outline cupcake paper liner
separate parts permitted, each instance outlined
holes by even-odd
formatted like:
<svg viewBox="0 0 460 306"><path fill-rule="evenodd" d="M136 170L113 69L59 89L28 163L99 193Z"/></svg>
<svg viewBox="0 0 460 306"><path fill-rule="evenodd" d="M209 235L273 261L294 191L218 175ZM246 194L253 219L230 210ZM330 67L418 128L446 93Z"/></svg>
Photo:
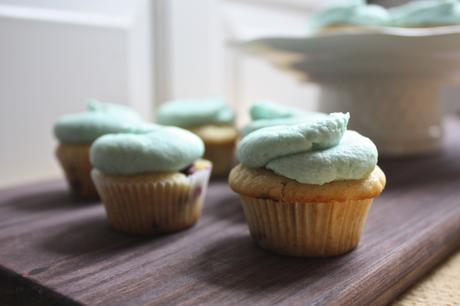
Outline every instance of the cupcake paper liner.
<svg viewBox="0 0 460 306"><path fill-rule="evenodd" d="M66 177L71 192L80 198L91 199L98 199L99 197L96 189L91 178L91 171L92 167L89 156L90 145L72 145L60 144L56 150L56 156L60 163Z"/></svg>
<svg viewBox="0 0 460 306"><path fill-rule="evenodd" d="M149 234L175 232L189 227L195 224L200 217L210 174L210 169L201 169L188 176L179 175L175 177L146 178L141 176L138 180L134 177L122 177L106 176L94 168L92 176L105 208L109 222L117 230L135 234Z"/></svg>
<svg viewBox="0 0 460 306"><path fill-rule="evenodd" d="M283 255L324 257L340 255L350 251L357 246L364 227L366 218L373 199L343 201L343 202L309 203L284 203L267 199L263 199L241 196L244 211L251 235L261 247Z"/></svg>

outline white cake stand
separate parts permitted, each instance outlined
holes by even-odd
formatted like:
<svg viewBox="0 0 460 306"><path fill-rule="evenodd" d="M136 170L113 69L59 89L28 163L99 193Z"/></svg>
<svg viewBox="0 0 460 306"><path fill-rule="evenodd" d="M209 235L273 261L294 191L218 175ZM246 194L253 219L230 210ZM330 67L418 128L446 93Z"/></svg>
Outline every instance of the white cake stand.
<svg viewBox="0 0 460 306"><path fill-rule="evenodd" d="M443 87L458 80L460 73L460 26L412 29L396 28L380 28L337 30L319 33L305 33L301 35L284 35L276 37L248 37L238 42L238 46L251 53L263 56L276 66L304 80L317 83L321 86L320 109L325 112L342 111L351 113L350 127L371 138L377 145L381 154L388 156L396 156L435 152L441 148L442 140L442 118L443 112L440 93Z"/></svg>

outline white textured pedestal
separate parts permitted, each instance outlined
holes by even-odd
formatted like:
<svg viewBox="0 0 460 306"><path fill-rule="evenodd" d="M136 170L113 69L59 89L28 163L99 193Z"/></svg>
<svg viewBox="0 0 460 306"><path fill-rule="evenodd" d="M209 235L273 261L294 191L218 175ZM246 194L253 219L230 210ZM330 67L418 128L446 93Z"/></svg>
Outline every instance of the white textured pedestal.
<svg viewBox="0 0 460 306"><path fill-rule="evenodd" d="M441 149L442 131L442 105L439 101L441 85L439 81L427 78L368 78L361 77L348 80L340 79L321 82L321 90L319 106L321 111L328 112L340 111L351 113L350 129L354 129L373 140L376 144L381 155L389 156L418 154L435 152Z"/></svg>

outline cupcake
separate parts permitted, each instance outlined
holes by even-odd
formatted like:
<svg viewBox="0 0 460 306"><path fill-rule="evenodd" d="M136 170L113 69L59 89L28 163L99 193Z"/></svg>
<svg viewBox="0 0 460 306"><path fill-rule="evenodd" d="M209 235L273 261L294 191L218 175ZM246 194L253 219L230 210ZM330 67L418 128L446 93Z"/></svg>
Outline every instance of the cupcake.
<svg viewBox="0 0 460 306"><path fill-rule="evenodd" d="M240 135L242 138L252 132L265 127L280 125L289 125L303 123L327 117L326 114L318 112L308 112L297 108L280 105L269 101L261 101L251 105L250 112L251 122L242 129Z"/></svg>
<svg viewBox="0 0 460 306"><path fill-rule="evenodd" d="M390 15L386 9L377 5L367 5L364 0L351 0L347 3L330 7L319 12L311 17L309 24L309 27L314 30L319 30L324 31L340 29L351 29L367 27L384 26L390 22Z"/></svg>
<svg viewBox="0 0 460 306"><path fill-rule="evenodd" d="M214 99L192 100L180 100L167 103L159 108L157 116L157 123L164 125L177 126L191 131L196 134L204 141L205 147L205 153L204 157L213 163L213 175L218 176L227 175L234 164L234 154L238 133L234 123L235 115L231 108L227 105L223 99L213 98Z"/></svg>
<svg viewBox="0 0 460 306"><path fill-rule="evenodd" d="M391 18L391 25L399 27L426 27L441 26L456 25L460 24L460 7L457 0L440 0L436 1L428 0L423 1L416 1L410 2L404 5L398 6L389 10Z"/></svg>
<svg viewBox="0 0 460 306"><path fill-rule="evenodd" d="M260 246L277 253L294 256L334 256L346 253L357 246L364 227L368 211L374 198L382 192L385 184L385 176L377 165L377 149L370 139L362 136L356 132L347 130L349 115L341 113L332 113L322 120L314 122L294 125L263 128L248 135L239 143L237 157L240 162L230 173L229 182L232 189L240 195L245 215L251 235Z"/></svg>
<svg viewBox="0 0 460 306"><path fill-rule="evenodd" d="M83 198L98 198L96 190L90 176L91 168L89 157L89 150L91 145L94 140L103 135L111 133L127 132L133 129L133 125L139 124L142 120L134 111L127 107L120 105L92 101L88 104L86 112L67 115L60 118L54 125L54 133L59 142L59 144L56 150L56 155L63 169L71 191L77 196Z"/></svg>
<svg viewBox="0 0 460 306"><path fill-rule="evenodd" d="M210 162L202 159L204 151L204 145L201 139L191 132L175 127L158 127L147 133L131 134L113 134L103 136L97 139L91 147L90 155L93 168L92 177L104 205L108 219L113 228L127 233L140 234L169 233L187 228L195 224L200 216L210 173L212 167Z"/></svg>

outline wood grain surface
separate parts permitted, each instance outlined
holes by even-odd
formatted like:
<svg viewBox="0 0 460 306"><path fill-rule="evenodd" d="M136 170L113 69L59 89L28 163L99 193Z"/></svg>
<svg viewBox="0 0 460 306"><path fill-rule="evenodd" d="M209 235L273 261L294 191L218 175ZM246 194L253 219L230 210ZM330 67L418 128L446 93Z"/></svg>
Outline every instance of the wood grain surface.
<svg viewBox="0 0 460 306"><path fill-rule="evenodd" d="M448 132L445 149L442 154L411 159L385 160L380 163L388 177L388 188L374 203L359 248L343 256L327 259L303 259L278 256L258 248L251 240L237 195L231 192L224 181L213 182L210 187L203 216L194 228L171 235L147 238L140 238L115 232L107 224L103 208L99 203L78 202L69 197L63 181L48 182L8 189L0 191L0 305L82 305L194 305L201 304L214 305L299 304L308 305L339 304L346 305L385 304L391 301L460 246L460 122L451 119L447 125Z"/></svg>

